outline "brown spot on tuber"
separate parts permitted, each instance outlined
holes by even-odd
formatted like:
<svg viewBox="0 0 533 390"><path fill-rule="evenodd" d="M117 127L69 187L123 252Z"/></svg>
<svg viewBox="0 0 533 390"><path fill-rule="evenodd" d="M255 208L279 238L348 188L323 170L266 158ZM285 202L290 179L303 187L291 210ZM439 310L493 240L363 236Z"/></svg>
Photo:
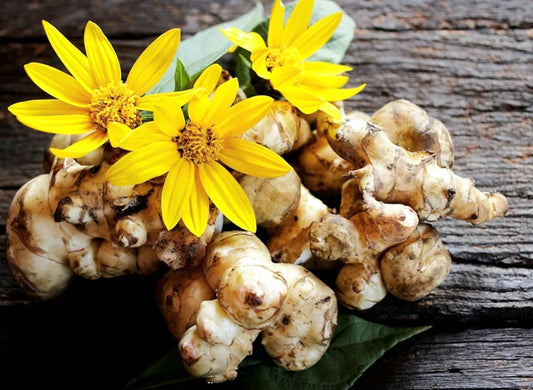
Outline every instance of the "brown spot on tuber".
<svg viewBox="0 0 533 390"><path fill-rule="evenodd" d="M245 302L248 306L249 305L256 307L259 306L263 304L263 299L257 295L253 293L247 293L246 297L245 298Z"/></svg>

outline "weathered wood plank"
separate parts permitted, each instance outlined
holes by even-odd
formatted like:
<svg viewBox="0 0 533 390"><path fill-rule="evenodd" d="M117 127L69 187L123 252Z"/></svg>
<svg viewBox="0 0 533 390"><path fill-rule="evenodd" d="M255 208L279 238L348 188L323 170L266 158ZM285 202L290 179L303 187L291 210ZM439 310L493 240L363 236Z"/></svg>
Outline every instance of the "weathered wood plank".
<svg viewBox="0 0 533 390"><path fill-rule="evenodd" d="M533 342L533 331L529 329L516 328L448 330L436 328L413 338L389 351L362 376L355 386L356 390L371 390L378 389L389 390L406 389L413 390L478 389L511 390L532 388L533 374L533 353L531 349Z"/></svg>
<svg viewBox="0 0 533 390"><path fill-rule="evenodd" d="M336 0L339 5L357 21L358 30L344 62L354 67L351 84L367 82L366 90L346 105L370 113L392 99L408 98L448 125L456 146L456 173L475 178L480 189L503 192L509 199L510 211L506 217L476 227L448 218L436 224L454 259L450 275L442 286L426 298L413 304L389 297L374 308L360 314L369 319L398 325L435 324L436 328L403 343L387 353L358 381L356 389L507 389L530 388L533 380L532 334L533 312L533 127L533 2L519 0L487 1L375 0L360 1ZM168 28L181 27L184 38L205 27L233 18L254 7L252 1L241 0L183 0L136 2L95 0L90 2L73 1L63 4L50 1L6 2L0 15L0 55L3 59L0 74L0 214L0 317L4 319L0 328L0 348L11 363L3 369L21 384L67 386L85 381L87 388L117 388L159 358L174 342L166 333L153 303L153 280L134 278L93 281L77 280L56 302L34 304L12 278L5 261L5 213L16 188L42 171L42 152L51 136L24 128L5 109L12 102L44 96L25 75L22 65L34 60L58 67L62 66L43 35L41 19L49 20L81 48L83 28L88 18L98 23L111 39L126 72L148 42ZM471 329L446 331L451 326ZM497 329L477 329L481 326L504 327ZM45 351L47 358L29 351ZM262 0L268 10L272 1ZM33 376L29 378L27 367L32 367Z"/></svg>
<svg viewBox="0 0 533 390"><path fill-rule="evenodd" d="M137 36L156 35L169 28L179 27L187 34L193 33L204 27L237 17L253 7L254 1L238 0L227 1L221 0L197 0L193 2L184 0L139 2L133 6L125 0L110 2L99 0L88 2L77 0L63 4L51 1L33 2L27 0L22 2L24 6L19 2L6 3L0 16L0 37L15 39L42 37L41 20L46 19L54 24L70 36L81 36L86 22L89 18L99 24L109 36ZM354 18L360 28L392 31L448 29L455 30L492 29L496 30L509 29L528 29L533 27L530 15L533 7L529 1L511 0L505 2L469 1L454 0L436 3L430 0L411 0L407 2L398 2L394 0L371 0L363 1L337 0L343 10ZM270 9L271 1L261 0L266 9ZM21 12L24 8L27 12Z"/></svg>
<svg viewBox="0 0 533 390"><path fill-rule="evenodd" d="M443 284L422 300L415 302L409 302L397 299L390 295L383 301L368 310L359 313L362 317L375 321L393 324L420 323L440 324L445 323L452 325L458 323L478 323L498 325L512 324L533 325L533 268L500 267L487 265L452 263L450 274Z"/></svg>

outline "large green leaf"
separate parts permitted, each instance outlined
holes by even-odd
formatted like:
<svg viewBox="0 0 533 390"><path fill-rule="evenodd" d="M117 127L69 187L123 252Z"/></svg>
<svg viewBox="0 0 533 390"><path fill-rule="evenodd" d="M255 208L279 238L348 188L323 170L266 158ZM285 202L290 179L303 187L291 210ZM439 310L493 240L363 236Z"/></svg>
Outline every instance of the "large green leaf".
<svg viewBox="0 0 533 390"><path fill-rule="evenodd" d="M194 75L201 71L222 57L233 44L220 32L220 29L232 26L236 27L244 31L250 31L259 23L263 20L263 8L262 3L257 2L255 7L247 13L234 20L213 26L205 30L199 32L192 37L182 41L179 46L172 64L157 84L146 93L149 94L174 91L176 66L178 57L189 75Z"/></svg>
<svg viewBox="0 0 533 390"><path fill-rule="evenodd" d="M273 363L264 352L256 349L251 357L244 360L239 369L239 374L236 380L215 386L214 388L234 388L248 390L276 390L280 389L303 390L318 390L322 389L339 390L349 389L364 372L369 367L389 349L398 343L429 328L430 327L411 327L397 328L366 321L352 314L339 314L338 323L330 346L320 361L312 367L306 370L298 372L288 372ZM129 383L127 389L131 390L148 389L189 381L195 381L188 384L200 388L204 383L189 376L183 368L178 352L174 350L146 371L138 378Z"/></svg>

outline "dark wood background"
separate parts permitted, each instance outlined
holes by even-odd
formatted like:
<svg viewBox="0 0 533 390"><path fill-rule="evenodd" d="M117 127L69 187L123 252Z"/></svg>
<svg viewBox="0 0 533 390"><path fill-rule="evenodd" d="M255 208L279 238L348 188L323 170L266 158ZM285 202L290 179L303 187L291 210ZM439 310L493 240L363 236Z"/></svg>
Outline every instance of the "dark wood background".
<svg viewBox="0 0 533 390"><path fill-rule="evenodd" d="M428 297L414 304L390 298L361 315L371 320L399 326L433 325L432 329L393 348L364 374L354 387L364 389L533 389L533 38L533 2L521 0L432 1L428 0L340 0L336 1L357 23L356 36L344 61L354 67L350 84L368 83L365 91L347 103L348 107L371 113L390 100L404 97L425 108L433 116L444 122L452 133L456 151L455 172L475 179L479 189L503 192L511 207L506 217L475 227L463 222L447 219L436 224L453 258L450 275L443 285ZM100 25L116 49L126 72L143 48L156 36L170 28L181 27L184 38L208 26L231 19L253 8L252 1L239 0L91 1L20 0L3 2L0 22L0 387L14 379L13 389L37 387L118 389L174 346L154 304L153 279L133 277L91 282L77 279L59 299L44 303L33 302L12 278L5 261L5 219L10 202L18 187L43 171L43 151L51 136L24 128L6 109L11 103L45 96L24 74L23 65L33 60L61 67L42 32L41 18L49 21L80 46L85 23L90 19ZM263 1L268 11L271 1Z"/></svg>

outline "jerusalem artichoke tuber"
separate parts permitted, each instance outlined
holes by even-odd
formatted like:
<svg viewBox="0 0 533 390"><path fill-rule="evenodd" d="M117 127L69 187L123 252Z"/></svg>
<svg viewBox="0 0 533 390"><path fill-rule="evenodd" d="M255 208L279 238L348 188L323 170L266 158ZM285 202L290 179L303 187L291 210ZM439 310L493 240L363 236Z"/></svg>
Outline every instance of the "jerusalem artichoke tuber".
<svg viewBox="0 0 533 390"><path fill-rule="evenodd" d="M208 382L218 382L235 378L237 367L244 357L252 352L253 341L261 333L266 350L276 363L288 370L302 370L316 363L327 349L336 323L337 305L334 293L328 287L305 268L292 264L276 264L271 262L269 250L255 235L246 232L228 231L217 235L209 245L203 267L208 284L217 291L217 299L202 302L194 325L186 331L179 343L179 350L185 367L192 375L206 378Z"/></svg>
<svg viewBox="0 0 533 390"><path fill-rule="evenodd" d="M420 224L407 240L400 244L389 249L383 256L381 260L381 268L384 282L388 291L400 299L411 301L419 300L432 291L446 279L449 273L451 261L450 255L441 240L438 231L429 224Z"/></svg>
<svg viewBox="0 0 533 390"><path fill-rule="evenodd" d="M310 127L307 121L298 116L296 108L286 101L278 101L273 103L267 115L257 124L242 135L243 139L256 142L270 149L280 155L284 155L297 150L312 140L312 135Z"/></svg>
<svg viewBox="0 0 533 390"><path fill-rule="evenodd" d="M352 149L361 149L370 163L362 168L354 171L349 175L358 179L360 190L363 196L374 197L380 201L391 203L401 203L409 206L415 210L421 220L435 221L447 215L477 224L502 216L507 212L508 206L505 197L498 193L490 194L482 192L475 188L472 180L459 177L448 168L439 166L434 155L424 152L410 152L392 143L383 130L369 122L363 127L346 125L329 132L328 136L333 149L345 158L350 159L353 155ZM353 142L360 141L359 145Z"/></svg>

